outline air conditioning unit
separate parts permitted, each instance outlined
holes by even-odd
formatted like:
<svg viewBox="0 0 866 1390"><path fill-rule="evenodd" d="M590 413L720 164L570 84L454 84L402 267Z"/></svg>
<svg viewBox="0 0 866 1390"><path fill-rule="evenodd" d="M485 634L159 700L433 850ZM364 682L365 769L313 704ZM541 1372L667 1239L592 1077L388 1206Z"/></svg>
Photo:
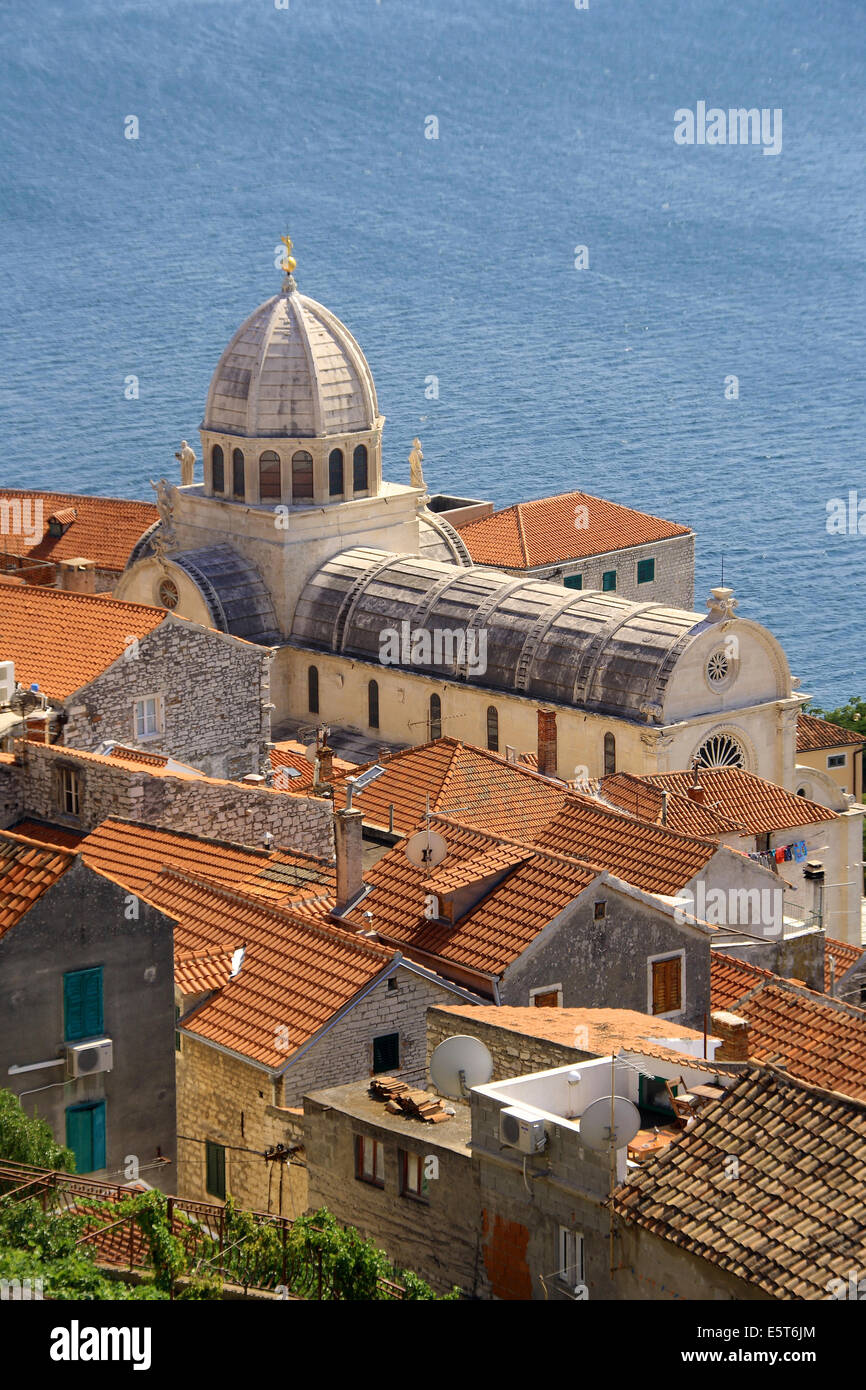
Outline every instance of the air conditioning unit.
<svg viewBox="0 0 866 1390"><path fill-rule="evenodd" d="M14 661L1 661L0 666L0 706L8 706L15 689L15 682Z"/></svg>
<svg viewBox="0 0 866 1390"><path fill-rule="evenodd" d="M528 1154L533 1154L542 1150L546 1142L544 1122L541 1117L530 1115L514 1106L500 1110L500 1140L502 1144Z"/></svg>
<svg viewBox="0 0 866 1390"><path fill-rule="evenodd" d="M88 1076L113 1070L113 1042L107 1038L100 1038L67 1046L66 1053L67 1073L74 1078Z"/></svg>

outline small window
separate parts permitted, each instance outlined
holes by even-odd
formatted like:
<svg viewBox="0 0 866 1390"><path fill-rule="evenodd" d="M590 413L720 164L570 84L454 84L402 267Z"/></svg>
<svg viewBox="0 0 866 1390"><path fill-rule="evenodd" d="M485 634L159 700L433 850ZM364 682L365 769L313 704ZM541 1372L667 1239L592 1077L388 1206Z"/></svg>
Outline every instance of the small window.
<svg viewBox="0 0 866 1390"><path fill-rule="evenodd" d="M103 988L102 967L65 973L63 979L64 1041L71 1042L100 1035L104 1030L103 1007Z"/></svg>
<svg viewBox="0 0 866 1390"><path fill-rule="evenodd" d="M438 694L434 694L430 697L429 732L430 742L442 737L441 697Z"/></svg>
<svg viewBox="0 0 866 1390"><path fill-rule="evenodd" d="M270 450L265 452L260 456L259 463L260 501L265 501L281 498L281 475L279 455L274 451Z"/></svg>
<svg viewBox="0 0 866 1390"><path fill-rule="evenodd" d="M158 589L158 599L160 604L168 610L172 610L177 607L179 600L179 593L177 587L173 581L167 577L161 580Z"/></svg>
<svg viewBox="0 0 866 1390"><path fill-rule="evenodd" d="M224 452L220 445L213 446L211 459L212 465L212 491L222 493L224 490Z"/></svg>
<svg viewBox="0 0 866 1390"><path fill-rule="evenodd" d="M208 1194L224 1200L226 1196L225 1167L226 1146L207 1140L206 1145L206 1190Z"/></svg>
<svg viewBox="0 0 866 1390"><path fill-rule="evenodd" d="M652 962L652 1011L654 1015L675 1013L682 1009L682 957L676 956Z"/></svg>
<svg viewBox="0 0 866 1390"><path fill-rule="evenodd" d="M395 1032L374 1038L373 1043L373 1074L399 1068L399 1034Z"/></svg>
<svg viewBox="0 0 866 1390"><path fill-rule="evenodd" d="M615 775L616 770L616 748L615 737L611 732L604 735L604 777Z"/></svg>
<svg viewBox="0 0 866 1390"><path fill-rule="evenodd" d="M80 816L80 778L77 770L69 767L62 767L59 771L59 798L61 810L71 816Z"/></svg>
<svg viewBox="0 0 866 1390"><path fill-rule="evenodd" d="M655 563L654 558L649 558L638 561L637 568L637 580L638 584L648 583L653 581L655 577Z"/></svg>
<svg viewBox="0 0 866 1390"><path fill-rule="evenodd" d="M796 790L796 795L803 798L807 798L807 790L803 787L801 787Z"/></svg>
<svg viewBox="0 0 866 1390"><path fill-rule="evenodd" d="M487 747L489 751L499 752L499 737L498 714L496 707L490 706L487 710Z"/></svg>
<svg viewBox="0 0 866 1390"><path fill-rule="evenodd" d="M602 592L612 592L616 591L617 585L617 574L616 570L603 572L602 581Z"/></svg>
<svg viewBox="0 0 866 1390"><path fill-rule="evenodd" d="M379 729L379 689L377 680L369 680L368 685L368 726L374 729Z"/></svg>
<svg viewBox="0 0 866 1390"><path fill-rule="evenodd" d="M533 1007L546 1007L555 1008L560 1007L560 992L555 989L545 992L539 992L535 993L531 1000Z"/></svg>
<svg viewBox="0 0 866 1390"><path fill-rule="evenodd" d="M832 754L827 756L827 765L828 769L845 767L847 762L847 755L843 753L841 754Z"/></svg>
<svg viewBox="0 0 866 1390"><path fill-rule="evenodd" d="M380 1142L364 1135L355 1135L355 1173L356 1179L384 1189L384 1147Z"/></svg>
<svg viewBox="0 0 866 1390"><path fill-rule="evenodd" d="M292 460L292 501L312 499L314 495L313 472L313 457L308 451L302 450L294 454Z"/></svg>
<svg viewBox="0 0 866 1390"><path fill-rule="evenodd" d="M398 989L398 981L396 977L392 977L388 979L387 986L388 990L393 992Z"/></svg>
<svg viewBox="0 0 866 1390"><path fill-rule="evenodd" d="M563 582L564 586L576 590L582 590L583 584L582 574L571 574L564 577Z"/></svg>
<svg viewBox="0 0 866 1390"><path fill-rule="evenodd" d="M319 685L318 668L313 665L308 668L308 711L311 713L319 713Z"/></svg>
<svg viewBox="0 0 866 1390"><path fill-rule="evenodd" d="M558 1277L561 1282L571 1288L584 1283L584 1243L582 1234L566 1227L559 1226Z"/></svg>
<svg viewBox="0 0 866 1390"><path fill-rule="evenodd" d="M353 492L357 493L367 491L369 486L368 471L368 452L366 446L362 444L355 447L353 454Z"/></svg>
<svg viewBox="0 0 866 1390"><path fill-rule="evenodd" d="M136 738L141 739L152 737L160 732L159 707L158 697L153 696L143 698L134 702Z"/></svg>
<svg viewBox="0 0 866 1390"><path fill-rule="evenodd" d="M400 1151L400 1189L401 1195L421 1201L429 1201L429 1184L424 1175L425 1160L424 1156L405 1151Z"/></svg>
<svg viewBox="0 0 866 1390"><path fill-rule="evenodd" d="M239 449L234 449L232 457L233 479L233 496L238 499L244 499L245 495L245 461L243 452Z"/></svg>
<svg viewBox="0 0 866 1390"><path fill-rule="evenodd" d="M598 901L594 903L594 921L603 920L606 916L606 901Z"/></svg>
<svg viewBox="0 0 866 1390"><path fill-rule="evenodd" d="M344 458L341 449L333 449L329 457L329 496L342 496L344 492Z"/></svg>

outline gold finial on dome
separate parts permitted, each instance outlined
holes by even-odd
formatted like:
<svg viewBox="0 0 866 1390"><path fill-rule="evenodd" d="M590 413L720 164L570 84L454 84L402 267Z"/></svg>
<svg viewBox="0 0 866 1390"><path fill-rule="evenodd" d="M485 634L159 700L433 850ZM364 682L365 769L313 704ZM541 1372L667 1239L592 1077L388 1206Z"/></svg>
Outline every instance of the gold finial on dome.
<svg viewBox="0 0 866 1390"><path fill-rule="evenodd" d="M280 238L280 242L285 246L285 254L281 264L281 268L287 275L291 275L296 268L297 262L291 253L293 248L293 243L291 238L287 235Z"/></svg>

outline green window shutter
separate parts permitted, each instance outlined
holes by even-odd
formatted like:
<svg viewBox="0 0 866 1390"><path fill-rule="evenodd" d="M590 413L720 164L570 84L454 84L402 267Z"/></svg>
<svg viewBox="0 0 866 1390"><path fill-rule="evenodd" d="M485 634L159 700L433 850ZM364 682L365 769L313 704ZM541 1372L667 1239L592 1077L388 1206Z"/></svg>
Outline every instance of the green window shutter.
<svg viewBox="0 0 866 1390"><path fill-rule="evenodd" d="M225 1147L212 1141L206 1141L206 1189L208 1193L221 1199L225 1199L226 1192L225 1179Z"/></svg>
<svg viewBox="0 0 866 1390"><path fill-rule="evenodd" d="M582 590L582 575L578 574L572 574L564 577L563 583L565 587L577 590Z"/></svg>
<svg viewBox="0 0 866 1390"><path fill-rule="evenodd" d="M602 581L602 592L612 592L616 591L617 583L617 574L616 570L603 572Z"/></svg>
<svg viewBox="0 0 866 1390"><path fill-rule="evenodd" d="M653 558L639 560L637 567L637 582L640 584L654 581L655 576L655 562Z"/></svg>
<svg viewBox="0 0 866 1390"><path fill-rule="evenodd" d="M71 972L64 975L64 1035L67 1042L98 1035L104 1030L102 967L90 970Z"/></svg>
<svg viewBox="0 0 866 1390"><path fill-rule="evenodd" d="M92 1130L92 1167L94 1171L104 1169L106 1165L106 1109L104 1100L91 1108Z"/></svg>
<svg viewBox="0 0 866 1390"><path fill-rule="evenodd" d="M76 1171L81 1174L105 1169L106 1163L106 1106L104 1100L93 1104L68 1107L66 1111L66 1145L74 1151L76 1163Z"/></svg>

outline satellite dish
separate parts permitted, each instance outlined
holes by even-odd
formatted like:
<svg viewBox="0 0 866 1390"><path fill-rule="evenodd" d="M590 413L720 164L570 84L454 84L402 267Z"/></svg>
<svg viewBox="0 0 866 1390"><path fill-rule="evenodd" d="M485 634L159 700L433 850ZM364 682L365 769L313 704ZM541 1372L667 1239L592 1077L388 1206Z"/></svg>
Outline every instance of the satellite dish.
<svg viewBox="0 0 866 1390"><path fill-rule="evenodd" d="M319 754L318 744L314 742L305 747L305 759L312 764L315 764Z"/></svg>
<svg viewBox="0 0 866 1390"><path fill-rule="evenodd" d="M640 1113L637 1107L625 1097L615 1096L613 1100L613 1131L611 1131L611 1096L598 1099L590 1104L580 1117L579 1123L581 1139L590 1149L609 1152L611 1148L619 1149L627 1146L636 1135L641 1127Z"/></svg>
<svg viewBox="0 0 866 1390"><path fill-rule="evenodd" d="M487 1047L478 1039L469 1035L456 1035L445 1040L436 1047L431 1056L429 1068L431 1080L437 1091L452 1098L464 1099L473 1086L487 1084L493 1073L493 1062Z"/></svg>
<svg viewBox="0 0 866 1390"><path fill-rule="evenodd" d="M423 830L413 835L405 844L405 852L410 862L418 867L429 868L435 867L444 861L447 856L448 848L447 844L443 837L434 832Z"/></svg>

